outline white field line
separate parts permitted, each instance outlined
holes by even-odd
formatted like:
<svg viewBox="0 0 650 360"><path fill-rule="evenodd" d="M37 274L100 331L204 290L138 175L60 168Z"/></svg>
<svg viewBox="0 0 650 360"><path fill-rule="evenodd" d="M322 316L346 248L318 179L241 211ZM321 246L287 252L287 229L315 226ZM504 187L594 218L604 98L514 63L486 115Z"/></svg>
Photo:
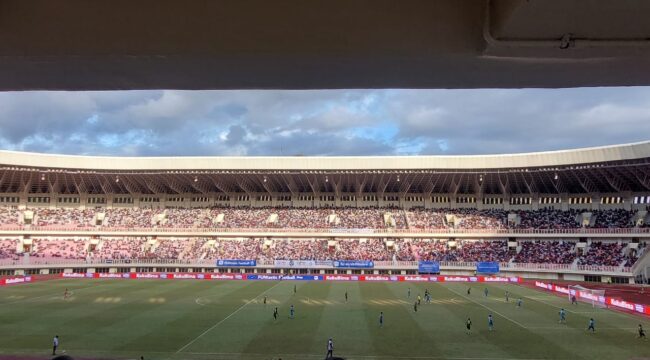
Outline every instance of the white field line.
<svg viewBox="0 0 650 360"><path fill-rule="evenodd" d="M226 317L216 323L199 335L185 345L175 352L175 354L178 354L190 346L206 334L227 320L231 317L236 314L248 305L255 301L259 296L263 295L274 288L281 284L281 281L273 286L265 290L235 310L230 314Z"/></svg>
<svg viewBox="0 0 650 360"><path fill-rule="evenodd" d="M525 329L527 329L527 327L515 320L496 311L487 306L476 301L454 290L450 288L445 286L448 290L472 302L480 306L485 308L494 313L500 316L521 327Z"/></svg>

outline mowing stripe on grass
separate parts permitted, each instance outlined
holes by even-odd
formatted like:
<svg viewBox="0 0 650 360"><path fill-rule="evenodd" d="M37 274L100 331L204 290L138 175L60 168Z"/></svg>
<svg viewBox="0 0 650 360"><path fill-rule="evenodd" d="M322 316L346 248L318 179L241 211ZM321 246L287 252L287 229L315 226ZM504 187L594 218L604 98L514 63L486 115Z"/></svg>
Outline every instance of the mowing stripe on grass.
<svg viewBox="0 0 650 360"><path fill-rule="evenodd" d="M234 315L251 303L255 301L255 299L271 290L281 284L281 281L271 287L265 290L238 308L226 317L219 321L209 328L192 340L175 352L175 354L178 354L190 346L206 334Z"/></svg>
<svg viewBox="0 0 650 360"><path fill-rule="evenodd" d="M24 299L9 302L1 303L0 304L1 305L8 305L20 303L24 303L50 297L55 297L60 298L62 294L58 293L58 295L56 294L48 294L35 297L32 297ZM98 285L94 285L78 288L73 290L79 291L90 288L95 288L108 285L109 284L102 284ZM69 295L75 294L74 293L74 292L70 290Z"/></svg>

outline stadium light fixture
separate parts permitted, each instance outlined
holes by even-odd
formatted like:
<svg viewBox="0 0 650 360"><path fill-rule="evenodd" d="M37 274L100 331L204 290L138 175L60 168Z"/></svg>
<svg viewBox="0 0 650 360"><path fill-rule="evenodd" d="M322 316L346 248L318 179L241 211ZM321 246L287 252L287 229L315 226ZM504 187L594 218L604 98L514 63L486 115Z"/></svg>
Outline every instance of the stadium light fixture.
<svg viewBox="0 0 650 360"><path fill-rule="evenodd" d="M42 174L41 177L41 181L44 181L45 179L45 174Z"/></svg>
<svg viewBox="0 0 650 360"><path fill-rule="evenodd" d="M264 176L263 181L264 182L266 183L267 182L267 178L268 177Z"/></svg>
<svg viewBox="0 0 650 360"><path fill-rule="evenodd" d="M197 178L195 175L194 182L198 182L198 177Z"/></svg>
<svg viewBox="0 0 650 360"><path fill-rule="evenodd" d="M116 176L115 182L118 183L119 183L120 179L119 181L119 176Z"/></svg>
<svg viewBox="0 0 650 360"><path fill-rule="evenodd" d="M558 175L556 172L554 175L554 180L558 180Z"/></svg>

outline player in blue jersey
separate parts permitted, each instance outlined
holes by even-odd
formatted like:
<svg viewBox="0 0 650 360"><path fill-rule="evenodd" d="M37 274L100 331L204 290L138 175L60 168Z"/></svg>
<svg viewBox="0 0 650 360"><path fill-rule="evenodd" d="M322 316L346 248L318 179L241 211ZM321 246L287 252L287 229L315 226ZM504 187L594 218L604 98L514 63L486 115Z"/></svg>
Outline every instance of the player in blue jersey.
<svg viewBox="0 0 650 360"><path fill-rule="evenodd" d="M383 312L380 312L379 321L379 326L382 327L383 327L384 320L384 316Z"/></svg>
<svg viewBox="0 0 650 360"><path fill-rule="evenodd" d="M590 318L589 323L587 330L587 331L592 330L590 331L595 332L595 322L593 318Z"/></svg>
<svg viewBox="0 0 650 360"><path fill-rule="evenodd" d="M290 318L293 319L295 314L295 311L293 303L290 307Z"/></svg>
<svg viewBox="0 0 650 360"><path fill-rule="evenodd" d="M492 314L489 314L488 317L488 327L490 331L492 331L494 326Z"/></svg>
<svg viewBox="0 0 650 360"><path fill-rule="evenodd" d="M565 309L561 308L559 312L559 318L560 318L559 322L563 324L566 324L566 313Z"/></svg>

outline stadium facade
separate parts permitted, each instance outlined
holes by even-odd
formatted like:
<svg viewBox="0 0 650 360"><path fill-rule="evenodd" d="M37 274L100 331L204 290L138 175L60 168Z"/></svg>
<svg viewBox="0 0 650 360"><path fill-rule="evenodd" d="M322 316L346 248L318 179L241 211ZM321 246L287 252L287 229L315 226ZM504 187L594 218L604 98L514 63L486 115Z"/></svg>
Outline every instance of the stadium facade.
<svg viewBox="0 0 650 360"><path fill-rule="evenodd" d="M511 261L501 261L502 273L533 277L630 282L649 278L650 259L643 250L650 239L648 208L650 204L650 142L560 151L505 155L451 156L335 157L103 157L56 155L0 151L0 203L10 220L0 225L0 236L16 242L16 253L2 263L4 274L63 272L84 268L93 271L126 271L133 270L259 272L290 271L298 272L404 274L417 272L417 261L377 260L373 268L364 270L338 269L322 266L288 269L266 258L254 268L218 267L215 258L183 259L44 259L28 255L37 238L74 238L83 242L86 252L112 239L138 237L146 239L144 246L155 248L161 240L200 238L210 242L225 240L260 239L264 243L276 240L325 241L331 246L344 239L376 240L391 248L397 240L403 246L413 239L434 239L453 247L457 241L503 241L513 255ZM591 243L617 244L615 251L638 258L632 262L604 265L581 264L582 259L562 264L512 262L526 241L557 241L573 243L571 251L588 256ZM206 223L177 226L171 218L178 209L239 209L267 209L263 219L268 226L220 225L228 215L215 210ZM328 220L332 226L280 226L275 209L329 209ZM356 209L378 209L384 223L379 226L338 226L337 209L352 211ZM538 217L541 211L566 212L579 226L519 226L525 213ZM147 210L147 226L110 226L107 220L115 209ZM411 226L408 213L413 208L440 214L445 226ZM39 213L46 210L61 212L63 218L77 217L76 212L90 212L91 223L58 222L38 222ZM441 261L441 272L451 274L471 274L475 269L474 263L459 261ZM480 217L491 211L499 212L507 225L491 226ZM628 219L597 223L619 210L627 212ZM458 226L462 216L471 216L482 226ZM397 213L402 214L406 224L396 226Z"/></svg>

